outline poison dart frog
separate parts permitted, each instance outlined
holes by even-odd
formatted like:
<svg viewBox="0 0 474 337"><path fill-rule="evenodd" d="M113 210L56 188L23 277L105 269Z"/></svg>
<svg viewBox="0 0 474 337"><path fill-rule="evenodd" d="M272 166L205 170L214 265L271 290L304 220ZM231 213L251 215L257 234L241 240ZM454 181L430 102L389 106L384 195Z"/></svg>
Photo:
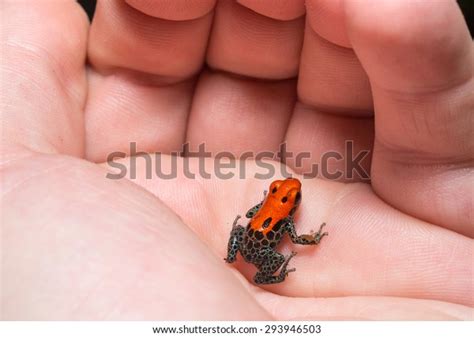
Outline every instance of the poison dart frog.
<svg viewBox="0 0 474 337"><path fill-rule="evenodd" d="M258 270L254 277L254 283L259 284L273 284L283 282L290 272L294 272L296 268L288 269L288 264L297 252L293 252L286 257L275 250L285 233L288 233L293 243L305 245L317 245L323 237L328 235L328 232L321 233L325 223L321 225L317 233L298 235L296 232L293 217L302 199L300 180L293 178L287 179L273 181L269 188L269 193L264 190L264 198L261 202L250 209L246 214L246 218L250 219L246 227L238 225L239 215L234 220L228 243L227 256L224 260L228 263L234 262L239 251L246 261L255 265ZM274 274L280 269L278 275Z"/></svg>

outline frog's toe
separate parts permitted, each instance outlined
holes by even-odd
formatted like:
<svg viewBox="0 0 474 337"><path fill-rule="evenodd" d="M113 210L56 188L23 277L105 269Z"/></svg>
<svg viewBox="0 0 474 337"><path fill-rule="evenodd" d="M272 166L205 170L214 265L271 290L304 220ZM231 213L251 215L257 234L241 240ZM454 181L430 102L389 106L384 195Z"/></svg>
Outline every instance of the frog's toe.
<svg viewBox="0 0 474 337"><path fill-rule="evenodd" d="M329 235L328 232L323 232L325 233L316 233L315 237L316 239L320 239L325 236L328 236Z"/></svg>
<svg viewBox="0 0 474 337"><path fill-rule="evenodd" d="M326 226L326 223L322 223L319 228L318 233L321 233L323 228Z"/></svg>

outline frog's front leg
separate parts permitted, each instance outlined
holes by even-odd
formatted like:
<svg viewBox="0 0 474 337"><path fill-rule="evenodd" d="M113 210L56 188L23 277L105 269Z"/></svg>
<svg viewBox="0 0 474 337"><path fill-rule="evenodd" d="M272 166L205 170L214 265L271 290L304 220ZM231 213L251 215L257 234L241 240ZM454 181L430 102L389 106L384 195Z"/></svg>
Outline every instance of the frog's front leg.
<svg viewBox="0 0 474 337"><path fill-rule="evenodd" d="M297 244L306 245L315 245L319 243L323 237L328 235L327 232L322 233L322 229L326 224L322 223L317 233L309 234L297 235L295 228L293 219L289 218L286 225L286 229L288 232L293 243Z"/></svg>
<svg viewBox="0 0 474 337"><path fill-rule="evenodd" d="M256 214L261 207L264 201L267 194L267 192L265 189L263 193L264 195L263 200L258 204L248 210L246 214L246 217L250 219L251 218Z"/></svg>
<svg viewBox="0 0 474 337"><path fill-rule="evenodd" d="M243 240L245 228L237 224L238 220L240 219L240 215L237 215L233 223L233 224L228 243L227 256L224 260L228 263L233 263L236 259L237 252L240 250Z"/></svg>

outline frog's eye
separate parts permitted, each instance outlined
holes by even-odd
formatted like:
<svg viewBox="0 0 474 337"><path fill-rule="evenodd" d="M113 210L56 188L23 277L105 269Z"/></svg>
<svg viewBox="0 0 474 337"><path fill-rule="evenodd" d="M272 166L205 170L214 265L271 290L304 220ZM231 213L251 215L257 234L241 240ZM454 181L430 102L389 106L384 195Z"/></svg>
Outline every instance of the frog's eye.
<svg viewBox="0 0 474 337"><path fill-rule="evenodd" d="M277 180L273 182L272 183L270 186L270 190L272 194L276 193L282 182L281 180Z"/></svg>
<svg viewBox="0 0 474 337"><path fill-rule="evenodd" d="M301 192L297 192L296 196L295 197L295 203L298 204L301 200Z"/></svg>

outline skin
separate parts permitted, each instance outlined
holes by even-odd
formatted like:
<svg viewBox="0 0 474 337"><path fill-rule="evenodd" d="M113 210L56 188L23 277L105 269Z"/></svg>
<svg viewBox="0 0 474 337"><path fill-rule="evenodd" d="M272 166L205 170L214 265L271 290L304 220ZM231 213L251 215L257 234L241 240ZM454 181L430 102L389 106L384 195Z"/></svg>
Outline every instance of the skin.
<svg viewBox="0 0 474 337"><path fill-rule="evenodd" d="M307 21L298 15L302 3L281 1L281 12L253 1L220 2L216 9L213 1L191 1L187 8L183 1L100 1L92 26L75 1L2 2L1 159L2 250L1 319L473 319L473 241L472 178L473 44L456 1L379 1L331 0L307 1ZM137 159L137 179L107 180L107 153L128 150L134 140L141 151L171 153L187 141L193 146L205 141L209 152L275 151L284 139L292 151L308 150L317 158L326 151L344 151L344 140L352 138L356 149L374 149L365 168L370 168L371 184L358 182L356 177L332 181L320 177L303 181L305 197L298 212L297 231L305 234L324 221L330 234L317 249L294 248L299 254L290 264L299 271L280 284L258 287L250 283L255 267L238 261L235 267L223 263L232 218L257 202L269 182L255 179L188 179L181 174L174 180L146 179L143 157ZM279 252L288 255L293 244L283 240ZM249 172L258 171L253 161L247 162ZM197 158L189 163L196 170Z"/></svg>

